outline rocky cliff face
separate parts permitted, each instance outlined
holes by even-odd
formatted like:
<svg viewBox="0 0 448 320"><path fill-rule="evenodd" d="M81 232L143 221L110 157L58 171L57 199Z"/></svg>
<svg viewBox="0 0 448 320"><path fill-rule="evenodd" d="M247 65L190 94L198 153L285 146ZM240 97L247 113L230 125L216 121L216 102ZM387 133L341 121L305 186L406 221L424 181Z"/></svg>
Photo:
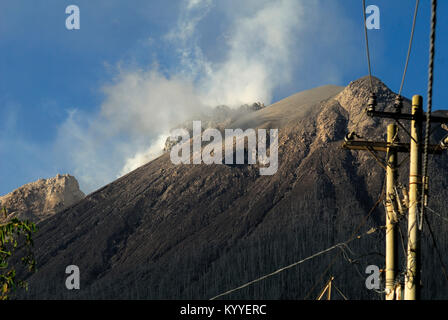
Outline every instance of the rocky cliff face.
<svg viewBox="0 0 448 320"><path fill-rule="evenodd" d="M370 118L362 114L369 96L368 79L364 78L353 82L346 87L326 86L296 94L272 105L243 115L226 124L227 128L279 128L278 172L272 176L260 176L258 165L173 165L167 153L84 198L61 214L42 222L35 238L35 247L38 272L29 277L30 290L25 297L41 299L56 298L77 299L119 298L126 299L207 299L341 242L385 223L384 208L380 206L366 216L383 193L384 170L368 152L347 151L341 148L346 133L353 130L366 139L384 141L388 121ZM384 268L384 229L379 228L380 232L354 241L349 248L334 251L228 296L233 299L292 299L315 298L331 276L335 276L335 283L350 299L378 299L380 295L365 288L365 267L374 264ZM426 227L422 245L424 298L447 298L448 292L428 231ZM432 157L430 166L431 208L445 213L448 194L448 157L446 153L438 157ZM444 258L448 253L448 229L436 215L429 218ZM81 270L82 289L68 291L64 286L65 267L75 263ZM390 107L396 94L375 78L379 110ZM406 155L400 155L399 181L404 185L408 184ZM435 140L446 134L442 129L435 128ZM410 140L401 129L400 138L404 142ZM404 112L409 111L409 100L405 100ZM404 231L407 225L404 219L399 225Z"/></svg>
<svg viewBox="0 0 448 320"><path fill-rule="evenodd" d="M0 208L6 208L8 215L5 219L4 215L0 218L0 222L6 221L12 218L27 219L35 222L39 222L72 205L85 197L84 193L80 190L76 178L68 174L62 175L58 174L55 178L42 179L25 185L0 198Z"/></svg>

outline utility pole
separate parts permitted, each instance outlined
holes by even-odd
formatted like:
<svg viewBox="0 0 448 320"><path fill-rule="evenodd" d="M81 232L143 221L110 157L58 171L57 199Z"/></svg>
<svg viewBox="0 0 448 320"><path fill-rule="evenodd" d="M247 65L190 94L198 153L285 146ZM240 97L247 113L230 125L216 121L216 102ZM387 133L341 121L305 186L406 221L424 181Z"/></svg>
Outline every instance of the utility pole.
<svg viewBox="0 0 448 320"><path fill-rule="evenodd" d="M405 114L401 113L402 106L401 97L398 97L395 105L396 111L392 112L379 111L375 110L376 101L370 102L366 113L371 117L375 117L393 119L409 134L411 139L410 143L401 143L396 141L397 129L395 124L389 125L387 131L387 142L361 141L354 141L355 132L348 134L342 147L351 150L369 151L386 171L386 294L386 300L399 299L395 285L398 265L397 250L397 238L396 225L398 218L393 206L396 194L393 190L396 186L397 166L398 153L410 153L410 162L408 230L407 266L405 284L405 300L415 300L420 298L420 238L418 222L420 203L419 191L422 181L422 168L421 164L422 154L421 140L422 132L422 123L427 119L423 113L421 96L417 95L413 97L411 114ZM428 154L441 154L443 150L443 143L439 145L429 145ZM448 123L448 117L431 117L431 123ZM407 132L399 120L411 120L411 133ZM387 152L386 166L377 155L378 152Z"/></svg>
<svg viewBox="0 0 448 320"><path fill-rule="evenodd" d="M411 137L410 160L409 200L408 227L407 269L405 283L405 300L418 300L420 297L420 232L418 224L419 218L419 211L421 207L421 198L418 194L422 184L422 152L421 148L422 126L421 116L422 114L422 96L414 96L412 102L412 114L415 118L411 122Z"/></svg>
<svg viewBox="0 0 448 320"><path fill-rule="evenodd" d="M398 263L397 236L397 225L398 220L397 213L394 209L395 191L397 176L397 172L398 152L409 152L410 146L398 142L398 132L396 124L389 124L387 128L387 142L355 141L347 139L342 148L353 150L359 150L368 151L379 161L376 152L387 152L386 166L382 165L386 172L386 255L385 260L386 282L386 300L395 300L396 279Z"/></svg>
<svg viewBox="0 0 448 320"><path fill-rule="evenodd" d="M395 288L396 284L395 283L398 263L397 248L397 225L398 220L397 213L394 209L394 201L399 199L395 199L395 191L397 176L397 151L392 146L397 138L398 132L396 124L390 124L387 128L387 140L388 146L386 176L386 262L385 270L386 272L386 300L394 300Z"/></svg>

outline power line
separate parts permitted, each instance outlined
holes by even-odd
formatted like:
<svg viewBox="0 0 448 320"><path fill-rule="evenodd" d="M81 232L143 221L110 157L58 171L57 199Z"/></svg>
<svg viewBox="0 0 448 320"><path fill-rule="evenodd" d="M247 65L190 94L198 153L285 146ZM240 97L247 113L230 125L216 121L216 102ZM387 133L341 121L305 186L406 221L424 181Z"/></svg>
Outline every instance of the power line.
<svg viewBox="0 0 448 320"><path fill-rule="evenodd" d="M383 179L383 184L381 193L379 198L369 212L364 218L352 234L351 237L353 238L367 221L368 221L368 219L382 201L384 196L385 196L384 189L385 185ZM321 275L320 277L314 284L307 294L304 299L305 300L309 297L318 284L319 283L321 282L325 275L328 271L335 263L337 259L337 256L335 256Z"/></svg>
<svg viewBox="0 0 448 320"><path fill-rule="evenodd" d="M366 14L366 4L365 0L363 0L363 9L364 25L364 29L366 48L367 60L368 64L369 80L370 78L371 93L375 92L374 91L374 88L373 83L371 69L370 54L369 45L367 28L366 21L367 21Z"/></svg>
<svg viewBox="0 0 448 320"><path fill-rule="evenodd" d="M401 246L403 250L403 256L406 257L407 257L407 253L404 240L405 238L403 234L403 232L399 223L398 221L398 229L400 234Z"/></svg>
<svg viewBox="0 0 448 320"><path fill-rule="evenodd" d="M367 23L366 10L366 5L365 0L363 0L363 20L364 27L363 25L365 39L366 57L367 55L368 70L370 87L370 91L371 95L370 95L368 103L369 107L375 107L377 103L376 98L374 91L374 87L372 78L371 65L370 53L368 35L367 26L366 21ZM367 112L367 110L364 110L363 114L358 118L358 120L354 126L354 130L363 119L365 115ZM355 136L357 136L355 132L356 131L352 131L346 135L346 140L350 140ZM360 139L361 137L358 136Z"/></svg>
<svg viewBox="0 0 448 320"><path fill-rule="evenodd" d="M432 0L431 4L431 26L430 39L428 75L427 110L426 121L426 128L424 146L424 155L423 172L422 172L424 180L422 186L422 200L420 220L420 228L424 227L423 226L423 218L425 206L427 206L427 198L429 185L428 172L428 153L430 134L432 103L434 73L435 42L436 38L437 12L437 0Z"/></svg>
<svg viewBox="0 0 448 320"><path fill-rule="evenodd" d="M382 190L380 196L377 201L354 231L351 236L347 241L339 243L331 247L326 249L306 258L289 265L285 267L279 269L273 272L246 283L238 287L225 292L218 295L209 300L214 300L218 298L229 294L247 287L257 282L261 281L288 269L289 269L323 254L342 246L347 246L347 244L366 235L372 234L376 232L382 228L373 228L361 235L355 236L366 222L371 215L382 201L384 196L384 187L385 185L383 180ZM325 272L326 273L331 266L336 262L336 256L330 263Z"/></svg>
<svg viewBox="0 0 448 320"><path fill-rule="evenodd" d="M261 281L288 269L289 269L323 254L333 250L338 247L345 246L349 243L364 236L377 232L381 228L373 228L368 231L362 235L355 236L381 202L384 195L384 182L383 185L383 189L380 196L378 200L374 205L369 212L355 230L351 236L347 241L339 243L331 247L326 249L306 258L285 267L279 269L271 273L258 278L242 285L234 289L227 291L212 298L209 300L214 300L219 297L224 296L249 286L257 282ZM327 269L329 269L336 261L336 256L330 263ZM327 270L326 269L325 274Z"/></svg>
<svg viewBox="0 0 448 320"><path fill-rule="evenodd" d="M419 0L416 0L416 4L414 14L412 26L410 39L409 44L406 61L404 70L400 87L398 96L401 96L403 87L404 85L406 75L411 52L412 48L414 33L417 17L419 5Z"/></svg>
<svg viewBox="0 0 448 320"><path fill-rule="evenodd" d="M340 289L337 288L339 287L335 287L337 286L333 283L332 285L338 292L343 298L344 300L348 300L348 298L342 293Z"/></svg>
<svg viewBox="0 0 448 320"><path fill-rule="evenodd" d="M439 217L440 218L445 221L448 222L448 218L445 217L429 207L426 207L427 211L428 210Z"/></svg>
<svg viewBox="0 0 448 320"><path fill-rule="evenodd" d="M378 231L381 228L375 228L377 229L372 229L363 234L359 235L348 240L344 242L339 243L319 252L316 253L308 257L296 262L289 265L281 268L273 272L246 283L238 287L225 292L218 295L209 300L214 300L218 298L229 294L247 287L255 283L266 279L298 265L331 251L342 246L344 246L353 241L374 233Z"/></svg>

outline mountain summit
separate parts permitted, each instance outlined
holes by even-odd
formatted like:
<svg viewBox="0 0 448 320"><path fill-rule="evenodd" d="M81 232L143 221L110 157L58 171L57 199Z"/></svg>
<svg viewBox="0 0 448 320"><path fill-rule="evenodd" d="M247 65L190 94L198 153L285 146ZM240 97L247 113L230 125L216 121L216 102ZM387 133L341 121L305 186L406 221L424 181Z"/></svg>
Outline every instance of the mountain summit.
<svg viewBox="0 0 448 320"><path fill-rule="evenodd" d="M348 239L356 232L361 233L384 224L384 209L380 206L365 218L383 191L384 171L368 153L348 151L341 148L346 132L353 131L370 140L384 141L387 121L370 118L364 114L370 92L368 78L361 78L345 87L325 86L298 93L271 105L239 117L227 128L279 128L278 172L272 176L260 176L256 167L249 165L173 165L167 153L93 193L63 212L40 223L35 243L38 272L29 278L30 289L25 298L99 299L103 298L138 299L207 299ZM333 251L226 297L234 299L292 299L315 298L330 276L334 276L338 287L351 299L378 299L380 295L365 288L365 266L374 264L383 267L384 231L353 242L349 248ZM431 161L431 206L436 210L444 209L448 192L448 158L446 154ZM425 260L423 267L427 276L423 278L427 299L447 295L436 261L436 256L428 241L424 240ZM375 77L374 85L378 100L378 109L390 107L396 95ZM73 264L80 268L81 289L68 291L65 287L65 267ZM407 165L404 161L399 171L401 183L407 185ZM434 228L440 239L446 239L446 227L438 223ZM440 248L446 255L448 244L446 240ZM404 100L405 109L409 110L409 100ZM403 141L407 141L405 133L399 132ZM436 137L443 134L436 130Z"/></svg>
<svg viewBox="0 0 448 320"><path fill-rule="evenodd" d="M55 178L43 179L24 185L4 196L0 197L0 208L4 207L8 209L8 218L0 217L0 222L14 218L36 222L43 220L72 205L85 197L84 193L79 189L79 185L75 177L67 174L62 175L58 174Z"/></svg>

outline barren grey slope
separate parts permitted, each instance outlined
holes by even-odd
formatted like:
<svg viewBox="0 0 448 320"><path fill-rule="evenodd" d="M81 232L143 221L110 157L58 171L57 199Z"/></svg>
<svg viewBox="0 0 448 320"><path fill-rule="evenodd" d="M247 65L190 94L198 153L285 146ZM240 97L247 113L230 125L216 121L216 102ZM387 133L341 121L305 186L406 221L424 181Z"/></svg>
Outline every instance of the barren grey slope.
<svg viewBox="0 0 448 320"><path fill-rule="evenodd" d="M39 233L36 238L36 251L39 271L31 277L28 298L70 298L201 299L208 298L349 238L378 199L384 179L383 169L366 153L350 152L340 148L347 130L355 130L368 139L384 140L386 122L362 116L369 94L367 78L362 78L345 87L323 87L298 94L256 112L234 123L233 127L279 127L279 170L274 176L260 176L256 166L238 165L173 165L166 154L93 193L61 214L39 224ZM383 237L382 233L354 242L349 253L360 264L352 265L336 251L308 262L294 269L235 293L229 298L264 299L303 299L314 285L311 297L324 285L326 277L335 276L339 288L351 298L379 298L375 293L366 289L358 271L368 264L382 265ZM431 163L433 197L430 201L435 209L442 210L447 194L448 158L444 155ZM426 291L426 297L441 297L447 294L435 265L435 252L427 249L424 269L433 271L423 281L431 290ZM65 267L71 264L79 265L81 272L81 291L65 290ZM380 108L389 107L394 94L375 78ZM384 224L384 213L380 206L358 232ZM443 225L437 223L435 230L443 242L447 234ZM406 165L399 172L401 181L406 184ZM336 261L327 272L323 273L336 254ZM448 243L444 241L441 249L446 253Z"/></svg>

